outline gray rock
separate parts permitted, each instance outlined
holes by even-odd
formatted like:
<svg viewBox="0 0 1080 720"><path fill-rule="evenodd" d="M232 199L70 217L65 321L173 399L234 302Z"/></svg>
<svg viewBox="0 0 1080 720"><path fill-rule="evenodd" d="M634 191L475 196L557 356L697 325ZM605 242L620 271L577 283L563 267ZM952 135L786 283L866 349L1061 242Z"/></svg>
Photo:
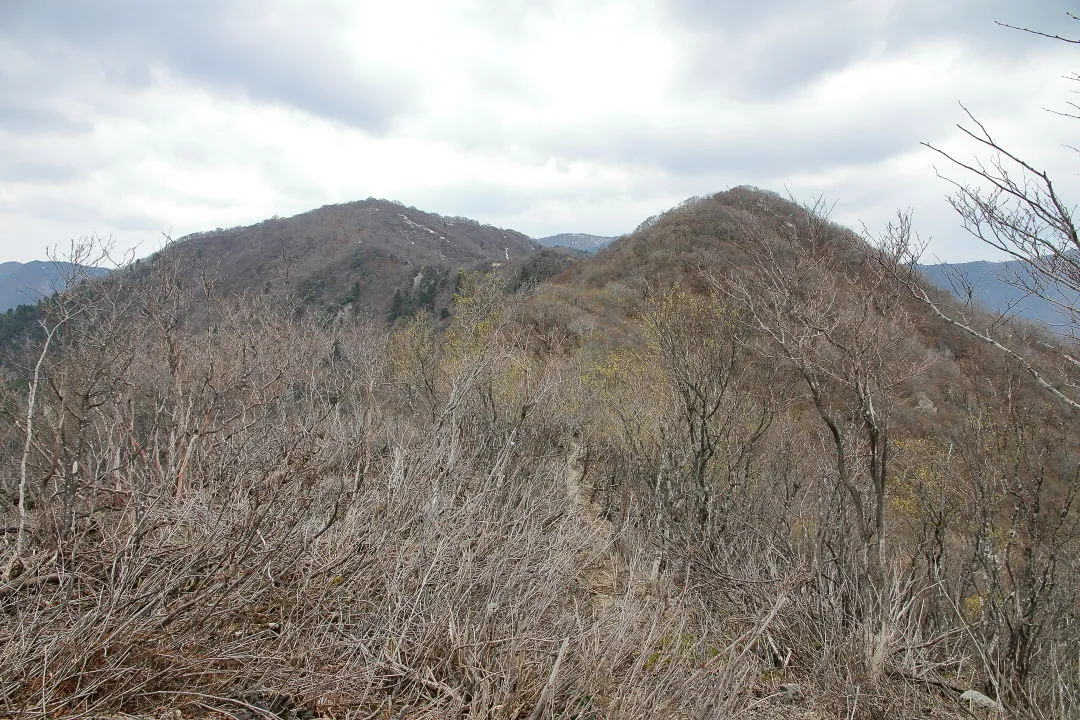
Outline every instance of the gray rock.
<svg viewBox="0 0 1080 720"><path fill-rule="evenodd" d="M784 704L797 702L803 700L805 696L800 686L794 683L786 683L779 686L774 696L776 702Z"/></svg>
<svg viewBox="0 0 1080 720"><path fill-rule="evenodd" d="M960 697L961 701L966 702L971 707L975 707L996 712L1004 712L1004 708L1001 703L975 690L970 689L963 692Z"/></svg>

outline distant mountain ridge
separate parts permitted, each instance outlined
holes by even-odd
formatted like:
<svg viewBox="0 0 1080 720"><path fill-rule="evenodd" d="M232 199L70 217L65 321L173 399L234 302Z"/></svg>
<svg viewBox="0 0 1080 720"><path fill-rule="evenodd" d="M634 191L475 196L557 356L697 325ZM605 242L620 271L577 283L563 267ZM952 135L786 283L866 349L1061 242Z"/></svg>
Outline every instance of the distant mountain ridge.
<svg viewBox="0 0 1080 720"><path fill-rule="evenodd" d="M565 248L592 254L627 236L605 236L582 233L564 233L533 239L513 230L484 225L472 219L427 213L392 200L372 199L326 206L288 218L277 217L249 226L194 233L178 240L167 251L189 253L217 272L221 292L258 289L286 265L286 274L301 297L395 314L422 306L448 302L455 270L507 263L519 268L541 248ZM931 283L964 301L971 300L981 309L995 313L1007 312L1054 329L1068 322L1064 313L1046 300L1030 295L1006 280L1024 271L1021 263L1015 261L924 264L918 267ZM31 304L59 289L75 267L62 261L0 262L0 312L25 304ZM972 287L971 299L950 279L958 273ZM92 268L91 276L106 274L106 269ZM1061 291L1064 302L1080 302Z"/></svg>
<svg viewBox="0 0 1080 720"><path fill-rule="evenodd" d="M77 274L87 274L76 266L66 262L34 261L23 263L11 261L0 263L0 313L22 304L33 304L43 297L62 289L67 279ZM104 275L108 270L101 268L88 268L90 276Z"/></svg>
<svg viewBox="0 0 1080 720"><path fill-rule="evenodd" d="M962 301L972 300L981 309L994 313L1007 313L1059 330L1070 321L1061 309L1041 297L1031 295L1015 284L1009 282L1009 278L1024 278L1025 267L1019 260L1001 262L981 261L919 265L920 269L934 285L953 294ZM1080 300L1061 286L1051 286L1049 292L1059 294L1063 302L1078 306ZM962 285L954 287L953 277L958 276L971 286L971 298L966 297L966 289Z"/></svg>
<svg viewBox="0 0 1080 720"><path fill-rule="evenodd" d="M547 247L565 247L592 253L610 244L623 236L603 236L581 233L563 233L536 239L536 242Z"/></svg>

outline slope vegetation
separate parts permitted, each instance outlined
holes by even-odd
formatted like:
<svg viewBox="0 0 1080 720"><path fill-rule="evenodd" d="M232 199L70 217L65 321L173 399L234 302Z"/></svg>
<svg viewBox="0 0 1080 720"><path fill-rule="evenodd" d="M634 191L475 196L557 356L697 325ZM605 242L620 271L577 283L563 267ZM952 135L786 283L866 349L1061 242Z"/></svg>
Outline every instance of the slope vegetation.
<svg viewBox="0 0 1080 720"><path fill-rule="evenodd" d="M458 270L494 264L518 265L540 247L521 233L479 224L471 219L430 214L391 201L371 200L328 206L289 218L274 218L251 226L201 233L182 238L167 249L169 257L181 257L214 280L215 292L222 295L269 291L272 285L283 285L309 303L321 304L332 310L347 307L377 315L400 314L419 307L434 309L448 306Z"/></svg>
<svg viewBox="0 0 1080 720"><path fill-rule="evenodd" d="M34 346L38 372L0 386L0 500L4 512L0 692L6 714L242 716L572 718L966 718L987 704L1024 718L1066 717L1080 697L1071 659L1080 640L1077 421L1017 368L945 328L904 290L908 271L852 233L772 194L745 188L684 203L580 263L563 254L540 256L528 283L505 262L490 271L461 273L444 320L419 312L392 325L343 312L327 316L301 311L295 262L263 291L222 273L198 326L190 323L190 262L166 263L57 296L44 311L53 344ZM245 249L220 237L202 251L227 269Z"/></svg>

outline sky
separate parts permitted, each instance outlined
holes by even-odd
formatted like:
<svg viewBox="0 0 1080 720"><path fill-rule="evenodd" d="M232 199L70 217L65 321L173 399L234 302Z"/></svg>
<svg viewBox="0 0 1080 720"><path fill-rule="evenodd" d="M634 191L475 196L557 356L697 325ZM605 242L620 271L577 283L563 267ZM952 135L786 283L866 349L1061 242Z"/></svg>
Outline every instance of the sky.
<svg viewBox="0 0 1080 720"><path fill-rule="evenodd" d="M901 209L913 209L916 229L930 244L928 257L954 262L992 256L966 235L946 202L948 165L920 143L928 142L968 159L977 149L956 130L966 106L1009 147L1052 175L1064 191L1080 199L1079 163L1070 148L1076 122L1046 110L1065 108L1077 86L1068 80L1079 47L996 26L995 21L1077 37L1080 25L1066 15L1080 3L1054 0L620 0L278 0L0 0L0 261L41 259L75 239L96 236L112 244L115 256L144 256L160 248L167 237L255 222L367 197L393 199L429 212L466 217L540 237L565 231L618 235L688 198L748 184L832 206L832 219L876 234Z"/></svg>

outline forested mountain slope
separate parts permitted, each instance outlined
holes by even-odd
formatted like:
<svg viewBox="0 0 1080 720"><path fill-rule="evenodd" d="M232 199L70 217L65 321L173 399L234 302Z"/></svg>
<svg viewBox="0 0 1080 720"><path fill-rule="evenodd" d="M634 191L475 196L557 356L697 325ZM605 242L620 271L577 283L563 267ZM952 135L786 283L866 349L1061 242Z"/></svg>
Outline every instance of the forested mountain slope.
<svg viewBox="0 0 1080 720"><path fill-rule="evenodd" d="M621 236L603 236L581 233L563 233L535 239L537 243L550 247L564 247L587 252L594 252L610 244Z"/></svg>
<svg viewBox="0 0 1080 720"><path fill-rule="evenodd" d="M467 218L438 216L390 201L370 199L364 201L328 206L289 218L274 218L251 226L205 232L181 238L166 249L166 256L184 258L213 280L218 294L229 295L244 291L261 292L281 283L307 302L322 304L333 309L347 306L366 313L398 315L415 308L441 309L449 304L458 269L471 269L491 263L517 266L540 247L523 234L480 224Z"/></svg>
<svg viewBox="0 0 1080 720"><path fill-rule="evenodd" d="M324 298L360 280L339 267L362 244L379 244L386 273L443 257L402 256L397 246L442 248L435 217L370 202L319 215L315 238L285 233L294 223L246 229L186 240L134 270L58 296L42 309L51 344L29 347L25 373L0 385L0 496L4 515L0 696L11 714L218 714L453 717L792 718L968 717L974 702L1000 704L1019 718L1066 716L1080 698L1076 675L1062 662L1079 643L1080 533L1077 418L1022 367L946 324L907 289L920 277L852 232L768 192L739 188L674 207L590 258L545 250L517 268L509 232L485 228L452 262L483 261L483 270L458 273L446 312L414 312L387 324L385 301L371 313L312 313L299 289L324 277ZM1022 325L994 328L1027 347L1062 393L1076 393L1057 370L1054 341Z"/></svg>

